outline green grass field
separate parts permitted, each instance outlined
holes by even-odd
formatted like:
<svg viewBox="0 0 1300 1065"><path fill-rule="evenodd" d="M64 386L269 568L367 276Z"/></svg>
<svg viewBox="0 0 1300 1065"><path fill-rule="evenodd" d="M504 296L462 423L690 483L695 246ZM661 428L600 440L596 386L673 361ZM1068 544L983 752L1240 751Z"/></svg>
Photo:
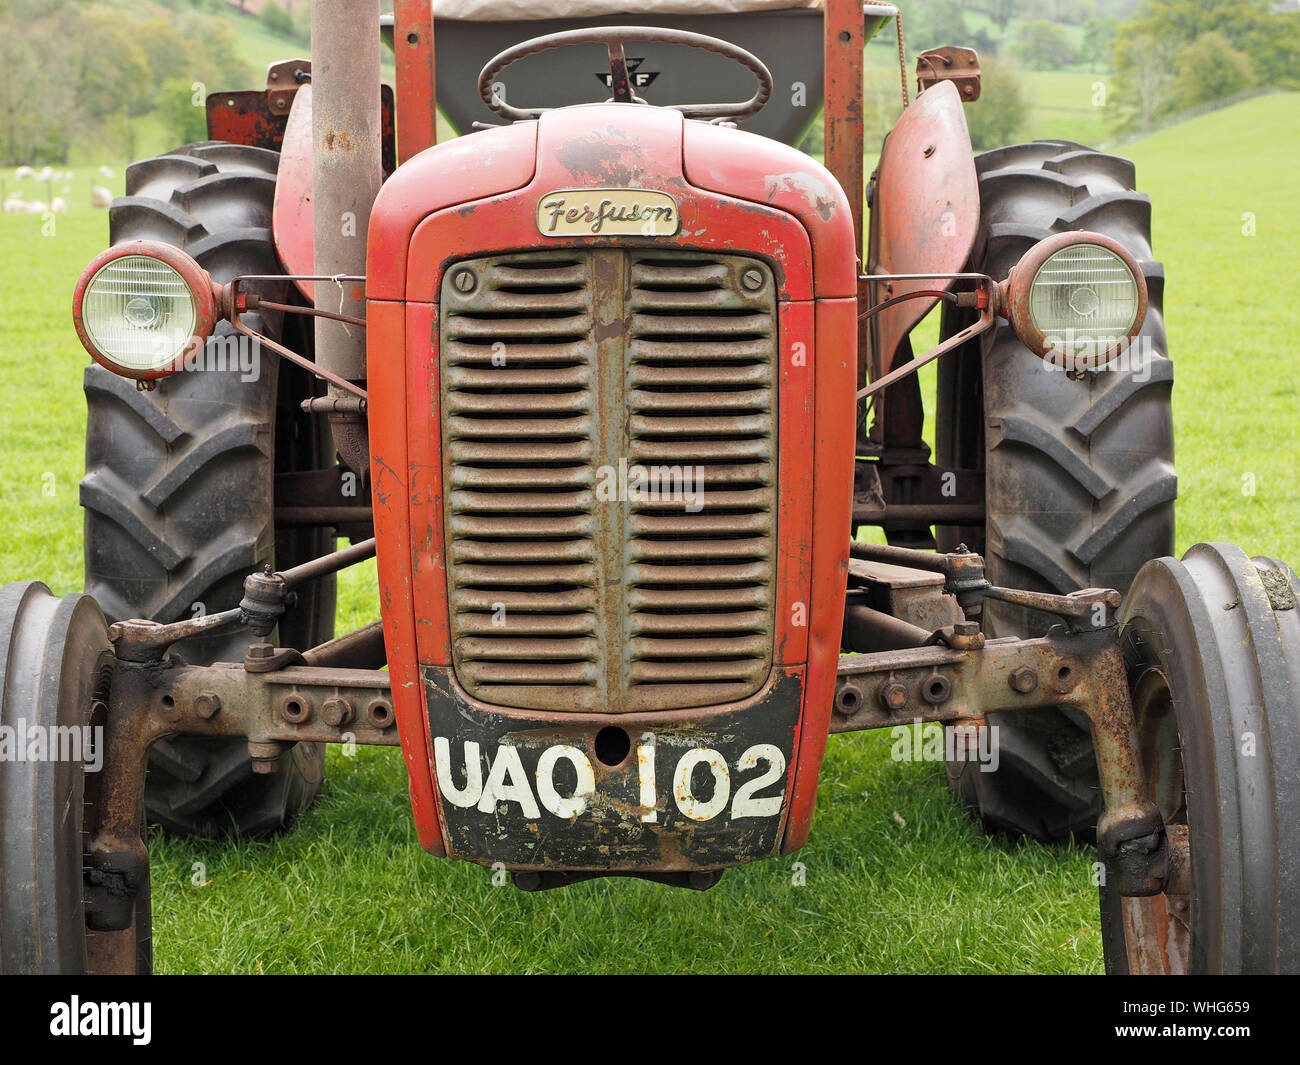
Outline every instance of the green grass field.
<svg viewBox="0 0 1300 1065"><path fill-rule="evenodd" d="M266 843L190 841L155 834L151 840L156 966L162 972L753 972L1099 972L1101 961L1091 849L989 841L953 806L937 766L893 762L888 735L862 735L831 739L811 843L797 856L730 871L716 889L702 895L631 881L600 881L535 896L497 885L483 868L427 858L414 840L400 757L390 751L331 752L323 797L290 834ZM1166 315L1177 372L1175 399L1181 485L1179 549L1203 539L1232 539L1256 551L1300 561L1300 495L1295 490L1297 395L1287 285L1300 271L1300 230L1293 204L1300 145L1300 95L1276 95L1206 116L1127 147L1155 204L1155 247L1167 266ZM0 548L0 581L42 577L60 594L81 584L81 516L77 501L85 412L80 383L85 357L70 327L69 300L76 275L106 241L106 213L85 207L90 170L80 169L73 212L56 218L0 215L0 367L9 383L0 410L0 504L15 520L15 532ZM344 579L340 627L374 616L377 595L372 568Z"/></svg>

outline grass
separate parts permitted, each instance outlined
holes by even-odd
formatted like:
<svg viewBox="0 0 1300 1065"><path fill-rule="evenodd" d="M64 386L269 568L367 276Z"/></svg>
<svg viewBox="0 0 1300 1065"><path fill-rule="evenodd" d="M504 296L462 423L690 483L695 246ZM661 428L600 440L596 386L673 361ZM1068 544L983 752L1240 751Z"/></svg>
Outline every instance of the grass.
<svg viewBox="0 0 1300 1065"><path fill-rule="evenodd" d="M190 841L155 833L151 841L157 968L164 972L843 972L1099 972L1101 961L1091 849L988 840L952 804L936 766L891 761L888 734L834 738L823 770L817 819L809 845L795 856L729 871L717 888L702 895L631 881L599 881L535 896L493 884L489 870L425 857L414 838L400 757L391 751L331 752L322 799L290 833L268 842ZM1155 203L1156 246L1169 274L1166 315L1177 372L1175 399L1181 485L1178 544L1230 538L1255 551L1300 561L1300 501L1294 487L1297 396L1286 283L1300 269L1300 228L1293 211L1293 174L1300 161L1300 95L1258 98L1127 146ZM0 548L0 581L41 577L59 594L81 584L81 518L77 502L85 415L80 383L85 357L73 336L68 314L72 281L105 241L106 217L84 206L83 195L46 236L41 217L0 215L0 368L8 385L0 405L0 503L15 528ZM374 616L374 569L345 575L340 626ZM71 184L85 190L94 172L82 167ZM1256 236L1241 235L1246 212L1255 218Z"/></svg>
<svg viewBox="0 0 1300 1065"><path fill-rule="evenodd" d="M1113 136L1111 121L1104 107L1105 94L1110 91L1112 79L1105 75L1072 70L1039 71L1019 70L1015 73L1021 79L1031 109L1021 134L1025 140L1042 139L1066 139L1092 145L1103 143Z"/></svg>

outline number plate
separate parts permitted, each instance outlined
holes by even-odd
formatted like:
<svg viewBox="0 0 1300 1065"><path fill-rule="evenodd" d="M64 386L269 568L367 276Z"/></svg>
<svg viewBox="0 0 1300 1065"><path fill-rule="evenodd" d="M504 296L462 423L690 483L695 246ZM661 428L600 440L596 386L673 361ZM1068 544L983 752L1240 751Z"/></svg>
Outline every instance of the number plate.
<svg viewBox="0 0 1300 1065"><path fill-rule="evenodd" d="M433 770L449 855L484 862L502 862L512 868L561 870L683 870L722 867L776 854L784 825L801 694L801 677L797 672L781 673L754 698L721 710L679 711L666 714L610 715L601 721L588 713L577 723L560 715L506 710L485 711L467 702L444 668L424 667L433 745Z"/></svg>

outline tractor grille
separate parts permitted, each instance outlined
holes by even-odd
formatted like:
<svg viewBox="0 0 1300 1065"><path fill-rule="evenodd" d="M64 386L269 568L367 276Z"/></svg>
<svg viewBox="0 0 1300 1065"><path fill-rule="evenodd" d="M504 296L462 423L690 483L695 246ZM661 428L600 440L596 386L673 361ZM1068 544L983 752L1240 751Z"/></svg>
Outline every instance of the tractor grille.
<svg viewBox="0 0 1300 1065"><path fill-rule="evenodd" d="M746 698L760 687L771 670L776 517L776 308L773 279L765 264L749 258L666 251L598 249L520 253L467 261L449 269L441 294L440 344L450 610L455 670L465 690L488 703L522 708L611 713L711 705Z"/></svg>

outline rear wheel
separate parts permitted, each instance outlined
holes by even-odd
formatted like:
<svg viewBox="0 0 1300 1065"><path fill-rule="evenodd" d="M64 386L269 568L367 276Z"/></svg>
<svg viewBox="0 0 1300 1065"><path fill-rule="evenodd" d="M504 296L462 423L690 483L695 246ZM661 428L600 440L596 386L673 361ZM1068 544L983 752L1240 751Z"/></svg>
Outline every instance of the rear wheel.
<svg viewBox="0 0 1300 1065"><path fill-rule="evenodd" d="M87 729L96 724L96 701L103 698L113 656L103 615L92 597L74 593L59 600L40 582L24 582L0 588L0 719L11 742L20 746L0 759L0 970L6 974L79 974L88 972L94 951L86 924L82 867L85 836L93 820L96 801L85 771ZM138 972L148 972L151 964L149 895L146 882L138 886L126 962Z"/></svg>
<svg viewBox="0 0 1300 1065"><path fill-rule="evenodd" d="M1289 566L1269 558L1250 559L1234 545L1201 543L1181 559L1162 558L1141 569L1123 606L1121 634L1141 751L1146 796L1159 806L1169 833L1186 833L1190 850L1191 894L1121 899L1108 876L1101 887L1103 945L1108 973L1267 973L1300 971L1300 755L1300 581Z"/></svg>
<svg viewBox="0 0 1300 1065"><path fill-rule="evenodd" d="M86 472L80 489L85 516L86 590L95 596L110 621L139 617L167 622L231 608L240 602L244 577L266 561L285 568L333 549L332 530L282 531L274 527L274 475L334 465L327 426L296 409L314 385L299 371L233 346L233 330L223 321L216 331L228 367L178 373L148 392L95 364L86 369L87 423ZM128 168L127 195L110 208L110 242L152 238L184 249L220 282L242 274L281 273L270 228L279 154L253 147L211 143L189 146ZM323 772L323 749L317 744L297 744L272 774L254 775L243 740L163 739L151 751L145 803L150 819L175 832L198 833L229 829L253 835L278 829L315 797ZM333 634L334 586L332 577L308 587L279 629L279 643L304 649ZM251 638L239 631L185 642L177 651L194 664L241 660ZM275 316L248 315L244 319L257 330L298 347L309 340Z"/></svg>
<svg viewBox="0 0 1300 1065"><path fill-rule="evenodd" d="M1061 593L1084 587L1113 587L1124 593L1143 563L1174 550L1174 473L1171 404L1172 374L1162 317L1163 270L1150 249L1150 200L1135 191L1132 163L1064 142L1039 142L988 152L977 159L981 197L981 227L970 267L1001 279L1033 244L1057 232L1091 230L1114 237L1136 257L1148 282L1150 301L1138 360L1127 369L1107 368L1072 381L1026 349L1005 322L939 363L937 459L943 467L963 469L984 481L987 513L985 526L940 529L940 547L950 550L962 541L985 556L989 581L997 585ZM1048 840L1092 835L1101 806L1089 728L1084 718L1052 708L998 716L1002 760L996 773L971 772L971 763L950 763L949 782L988 829ZM991 600L985 604L984 630L991 636L1041 636L1056 618ZM951 336L969 321L946 313L942 332Z"/></svg>

